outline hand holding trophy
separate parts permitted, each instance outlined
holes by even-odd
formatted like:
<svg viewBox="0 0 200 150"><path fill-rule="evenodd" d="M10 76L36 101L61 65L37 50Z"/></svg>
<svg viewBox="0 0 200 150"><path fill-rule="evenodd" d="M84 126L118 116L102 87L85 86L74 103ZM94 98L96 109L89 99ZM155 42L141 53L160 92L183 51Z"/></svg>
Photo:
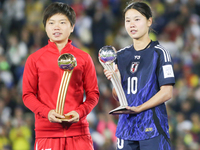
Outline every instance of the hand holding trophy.
<svg viewBox="0 0 200 150"><path fill-rule="evenodd" d="M61 115L63 115L65 101L68 87L71 77L74 67L78 66L77 65L77 62L75 57L71 54L65 53L66 54L62 54L58 59L58 64L60 68L64 70L64 71L60 85L59 91L57 99L56 112ZM74 116L65 116L65 118L60 120L65 121L66 121L72 117Z"/></svg>
<svg viewBox="0 0 200 150"><path fill-rule="evenodd" d="M117 75L115 71L114 73L114 62L117 57L116 51L114 47L112 46L103 46L99 51L99 57L98 55L99 61L104 68L105 69L110 71L113 72L113 77L112 75L111 81L115 89L119 100L120 106L110 111L109 114L117 115L118 114L125 114L131 112L125 108L128 106L127 100L122 87L120 81L120 80Z"/></svg>

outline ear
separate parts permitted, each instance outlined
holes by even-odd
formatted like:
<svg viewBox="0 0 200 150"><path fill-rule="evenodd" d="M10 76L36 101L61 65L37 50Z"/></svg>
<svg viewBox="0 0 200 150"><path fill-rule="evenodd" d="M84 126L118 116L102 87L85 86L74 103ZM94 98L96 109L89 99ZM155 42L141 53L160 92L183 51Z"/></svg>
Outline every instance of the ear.
<svg viewBox="0 0 200 150"><path fill-rule="evenodd" d="M71 28L71 34L74 30L75 25L74 24Z"/></svg>
<svg viewBox="0 0 200 150"><path fill-rule="evenodd" d="M152 21L153 21L152 17L148 19L148 26L150 27L152 25Z"/></svg>

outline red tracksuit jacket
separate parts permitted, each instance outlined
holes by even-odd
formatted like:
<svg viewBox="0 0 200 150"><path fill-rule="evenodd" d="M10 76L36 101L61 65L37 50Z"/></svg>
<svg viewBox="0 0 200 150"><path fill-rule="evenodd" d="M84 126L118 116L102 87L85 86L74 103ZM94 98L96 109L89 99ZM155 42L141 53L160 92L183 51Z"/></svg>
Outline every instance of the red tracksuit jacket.
<svg viewBox="0 0 200 150"><path fill-rule="evenodd" d="M29 56L26 62L23 77L23 94L22 96L25 106L29 108L35 115L35 128L36 138L45 137L65 137L72 136L89 134L89 125L86 119L86 117L96 105L98 102L99 97L99 93L95 68L92 60L89 54L71 45L71 40L69 40L67 45L63 48L60 53L55 44L55 43L49 41L47 45ZM79 114L80 118L79 122L74 124L64 123L51 123L48 119L48 115L49 111L56 108L57 98L60 85L62 77L64 71L59 68L58 63L58 57L64 53L69 53L75 56L78 65L74 68L68 88L65 104L64 110L64 114L74 110ZM83 100L84 91L85 91L86 99L84 103Z"/></svg>

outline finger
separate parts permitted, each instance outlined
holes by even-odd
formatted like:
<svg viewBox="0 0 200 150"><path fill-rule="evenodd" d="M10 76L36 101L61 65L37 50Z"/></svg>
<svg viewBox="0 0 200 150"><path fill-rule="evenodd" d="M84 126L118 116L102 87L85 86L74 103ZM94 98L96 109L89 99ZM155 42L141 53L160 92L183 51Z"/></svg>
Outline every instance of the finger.
<svg viewBox="0 0 200 150"><path fill-rule="evenodd" d="M69 120L75 117L75 113L74 115L71 111L70 113L68 113L64 115L66 119L70 119Z"/></svg>
<svg viewBox="0 0 200 150"><path fill-rule="evenodd" d="M49 121L52 122L56 122L60 123L63 122L59 119L66 118L64 116L59 114L54 110L52 110L51 112L50 110L49 117Z"/></svg>
<svg viewBox="0 0 200 150"><path fill-rule="evenodd" d="M113 73L111 72L106 72L105 75L108 79L111 79L113 75Z"/></svg>
<svg viewBox="0 0 200 150"><path fill-rule="evenodd" d="M62 120L57 118L54 118L53 121L55 123L62 123Z"/></svg>
<svg viewBox="0 0 200 150"><path fill-rule="evenodd" d="M66 117L63 115L61 115L57 113L56 113L53 115L57 118L64 119Z"/></svg>
<svg viewBox="0 0 200 150"><path fill-rule="evenodd" d="M130 110L131 108L128 106L126 106L126 109Z"/></svg>
<svg viewBox="0 0 200 150"><path fill-rule="evenodd" d="M107 71L103 73L106 75L111 75L113 73L111 71Z"/></svg>
<svg viewBox="0 0 200 150"><path fill-rule="evenodd" d="M109 81L112 77L113 76L106 76L106 77Z"/></svg>
<svg viewBox="0 0 200 150"><path fill-rule="evenodd" d="M116 64L115 66L115 72L119 71L118 70L118 66Z"/></svg>
<svg viewBox="0 0 200 150"><path fill-rule="evenodd" d="M79 120L79 115L76 111L72 111L70 112L64 115L69 118L67 121L73 123L80 121Z"/></svg>
<svg viewBox="0 0 200 150"><path fill-rule="evenodd" d="M52 115L58 118L64 118L64 115L61 115L54 110L51 110L49 113L50 117Z"/></svg>
<svg viewBox="0 0 200 150"><path fill-rule="evenodd" d="M74 117L68 120L67 121L71 123L77 123L79 121L78 117Z"/></svg>
<svg viewBox="0 0 200 150"><path fill-rule="evenodd" d="M104 74L112 74L112 71L108 70L105 69L104 72Z"/></svg>
<svg viewBox="0 0 200 150"><path fill-rule="evenodd" d="M59 123L63 122L59 119L52 115L49 120L50 122L55 123Z"/></svg>
<svg viewBox="0 0 200 150"><path fill-rule="evenodd" d="M131 107L129 106L128 106L126 106L126 109L133 111L135 110Z"/></svg>

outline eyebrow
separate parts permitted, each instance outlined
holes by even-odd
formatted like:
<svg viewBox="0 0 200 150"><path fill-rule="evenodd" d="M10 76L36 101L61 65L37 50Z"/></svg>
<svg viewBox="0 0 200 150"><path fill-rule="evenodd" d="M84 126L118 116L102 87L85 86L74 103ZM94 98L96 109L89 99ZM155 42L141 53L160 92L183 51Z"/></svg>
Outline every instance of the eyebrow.
<svg viewBox="0 0 200 150"><path fill-rule="evenodd" d="M140 18L141 16L134 16L133 18ZM125 17L125 19L130 19L130 17ZM132 18L132 17L131 17Z"/></svg>
<svg viewBox="0 0 200 150"><path fill-rule="evenodd" d="M68 19L61 19L58 21L66 21ZM49 21L56 21L53 19L49 19Z"/></svg>

